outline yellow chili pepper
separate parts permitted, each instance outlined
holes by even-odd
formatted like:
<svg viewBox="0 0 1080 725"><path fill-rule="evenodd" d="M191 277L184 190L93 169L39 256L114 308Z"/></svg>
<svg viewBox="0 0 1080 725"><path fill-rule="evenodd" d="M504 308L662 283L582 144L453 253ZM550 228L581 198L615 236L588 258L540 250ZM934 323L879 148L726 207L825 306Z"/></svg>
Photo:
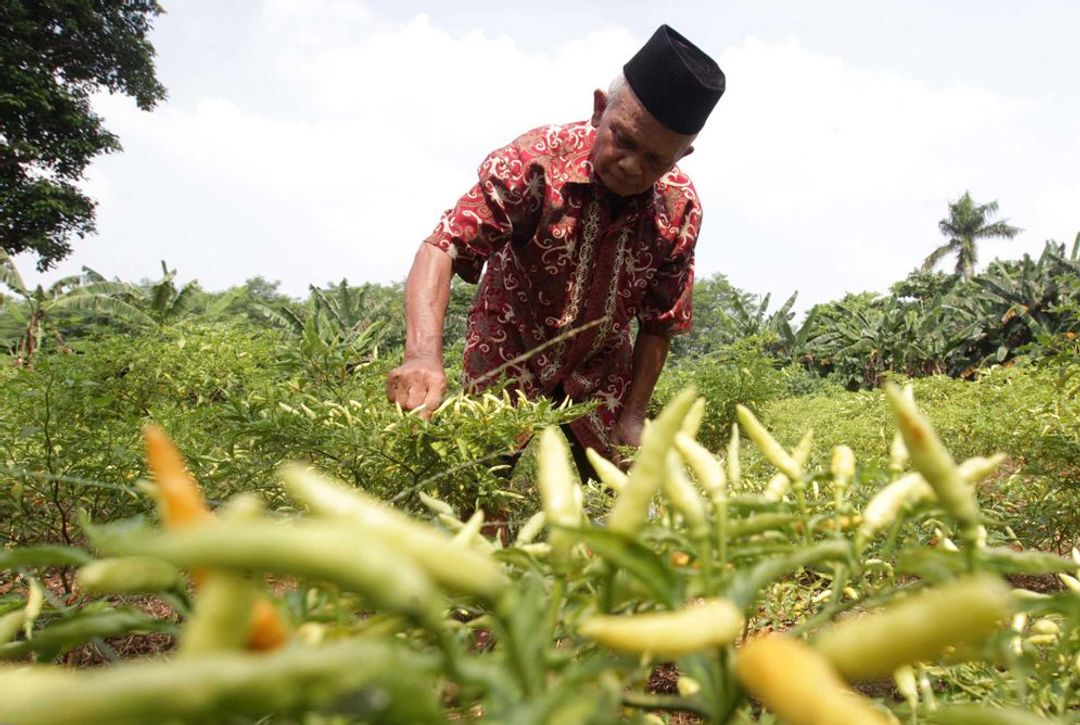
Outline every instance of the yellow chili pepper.
<svg viewBox="0 0 1080 725"><path fill-rule="evenodd" d="M616 493L620 493L625 488L628 476L613 463L602 456L592 448L586 448L586 455L595 472L600 482Z"/></svg>
<svg viewBox="0 0 1080 725"><path fill-rule="evenodd" d="M887 677L903 664L934 659L942 655L947 647L979 642L994 630L1010 613L1012 605L1008 586L993 575L975 575L930 589L892 603L881 610L865 616L844 620L821 632L815 641L815 646L848 681L865 680Z"/></svg>
<svg viewBox="0 0 1080 725"><path fill-rule="evenodd" d="M728 447L727 468L729 483L732 488L739 488L741 484L741 468L739 456L739 446L740 442L739 433L739 428L737 423L733 423Z"/></svg>
<svg viewBox="0 0 1080 725"><path fill-rule="evenodd" d="M409 557L439 584L459 592L494 598L507 586L508 582L497 562L491 557L475 550L453 547L449 536L430 525L413 518L356 488L349 487L307 467L289 463L281 468L280 473L285 487L292 497L305 504L315 515L345 520L357 526L367 534L378 538L391 548Z"/></svg>
<svg viewBox="0 0 1080 725"><path fill-rule="evenodd" d="M839 445L833 448L830 466L835 490L839 493L845 491L853 478L855 473L855 460L854 453L848 445Z"/></svg>
<svg viewBox="0 0 1080 725"><path fill-rule="evenodd" d="M744 622L743 616L729 600L715 597L677 611L634 615L595 615L582 622L578 630L581 635L612 649L632 653L650 653L658 657L670 658L727 645L733 642L740 632Z"/></svg>
<svg viewBox="0 0 1080 725"><path fill-rule="evenodd" d="M680 432L692 438L696 438L703 422L706 410L706 401L704 397L700 397L694 402L683 421Z"/></svg>
<svg viewBox="0 0 1080 725"><path fill-rule="evenodd" d="M675 451L670 451L667 457L667 471L662 485L665 496L682 516L686 523L691 537L702 537L708 535L708 525L705 505L686 475L682 460Z"/></svg>
<svg viewBox="0 0 1080 725"><path fill-rule="evenodd" d="M937 497L948 512L959 521L964 528L972 532L978 524L978 508L973 490L965 485L961 474L955 462L934 431L929 421L917 408L914 403L894 384L886 384L885 396L912 460L913 465L932 487Z"/></svg>
<svg viewBox="0 0 1080 725"><path fill-rule="evenodd" d="M802 470L793 457L779 444L757 419L749 409L742 405L737 405L736 410L739 421L748 436L761 451L768 461L791 480L799 480L802 476Z"/></svg>
<svg viewBox="0 0 1080 725"><path fill-rule="evenodd" d="M714 503L721 502L726 498L727 479L723 467L715 456L699 443L681 431L675 438L675 446L680 454L693 471L698 481Z"/></svg>
<svg viewBox="0 0 1080 725"><path fill-rule="evenodd" d="M786 635L773 635L753 639L736 653L735 673L743 687L789 725L883 725L890 721L876 710L870 701L847 688L828 661L808 645Z"/></svg>
<svg viewBox="0 0 1080 725"><path fill-rule="evenodd" d="M678 394L642 432L642 444L636 461L629 473L626 486L616 499L608 517L608 529L633 537L647 521L649 504L665 476L667 453L687 413L696 399L696 392L691 388Z"/></svg>

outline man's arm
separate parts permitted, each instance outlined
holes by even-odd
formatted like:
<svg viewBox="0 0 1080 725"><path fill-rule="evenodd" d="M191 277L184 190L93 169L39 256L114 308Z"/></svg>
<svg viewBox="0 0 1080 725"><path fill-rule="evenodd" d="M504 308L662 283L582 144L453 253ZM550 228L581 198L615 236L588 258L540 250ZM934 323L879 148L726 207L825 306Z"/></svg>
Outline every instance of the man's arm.
<svg viewBox="0 0 1080 725"><path fill-rule="evenodd" d="M409 410L425 405L422 415L426 418L439 405L446 391L447 383L444 367L442 341L445 315L449 299L452 270L452 260L447 253L430 244L422 243L416 255L405 286L406 341L403 364L389 372L387 380L387 398Z"/></svg>
<svg viewBox="0 0 1080 725"><path fill-rule="evenodd" d="M657 381L665 363L670 343L670 337L639 331L634 345L631 382L628 390L623 399L623 407L612 437L612 444L640 446L641 431L646 417L648 405Z"/></svg>

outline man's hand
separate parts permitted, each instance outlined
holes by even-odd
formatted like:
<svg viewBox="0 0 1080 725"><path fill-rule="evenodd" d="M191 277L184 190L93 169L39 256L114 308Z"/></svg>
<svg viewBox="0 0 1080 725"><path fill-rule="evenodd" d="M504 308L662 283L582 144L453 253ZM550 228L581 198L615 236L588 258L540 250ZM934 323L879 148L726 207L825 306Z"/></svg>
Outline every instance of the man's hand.
<svg viewBox="0 0 1080 725"><path fill-rule="evenodd" d="M424 409L418 414L426 420L430 419L431 413L440 405L447 388L447 380L441 359L434 357L416 357L405 360L401 366L390 371L387 378L387 397L390 402L399 403L404 410L413 410L423 405Z"/></svg>
<svg viewBox="0 0 1080 725"><path fill-rule="evenodd" d="M638 447L641 443L641 434L644 423L644 416L624 409L613 431L611 442L614 447L622 445Z"/></svg>

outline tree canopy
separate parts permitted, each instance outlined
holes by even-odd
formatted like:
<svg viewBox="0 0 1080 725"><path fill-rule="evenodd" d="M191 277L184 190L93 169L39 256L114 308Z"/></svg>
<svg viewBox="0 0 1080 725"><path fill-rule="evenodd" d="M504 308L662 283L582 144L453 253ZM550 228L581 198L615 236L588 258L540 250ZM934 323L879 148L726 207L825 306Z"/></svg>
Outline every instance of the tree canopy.
<svg viewBox="0 0 1080 725"><path fill-rule="evenodd" d="M153 19L163 11L154 0L0 0L0 153L0 246L10 253L36 252L38 270L48 269L71 252L71 237L81 238L94 231L95 203L77 187L86 167L95 156L121 149L118 137L106 129L90 103L93 94L101 90L128 95L145 111L166 97L165 89L155 76L154 49L147 38Z"/></svg>

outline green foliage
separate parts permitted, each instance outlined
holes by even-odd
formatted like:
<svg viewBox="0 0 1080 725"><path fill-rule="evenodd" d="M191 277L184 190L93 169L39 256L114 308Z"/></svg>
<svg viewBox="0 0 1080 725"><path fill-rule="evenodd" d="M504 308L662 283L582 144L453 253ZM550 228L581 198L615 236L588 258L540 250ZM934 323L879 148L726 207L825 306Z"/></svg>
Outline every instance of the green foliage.
<svg viewBox="0 0 1080 725"><path fill-rule="evenodd" d="M722 449L730 434L730 426L735 421L735 405L758 406L781 395L784 391L790 376L780 371L778 363L766 351L767 337L748 337L733 344L721 346L710 354L678 361L660 377L650 409L654 414L679 391L691 385L701 392L708 402L700 436L702 443L713 449Z"/></svg>
<svg viewBox="0 0 1080 725"><path fill-rule="evenodd" d="M47 269L71 252L70 236L82 237L94 230L94 202L77 189L85 168L95 156L120 149L119 139L106 129L91 107L91 96L100 89L133 97L140 108L147 111L165 97L165 90L154 76L153 49L147 37L153 19L162 11L153 0L91 2L87 0L7 1L0 3L0 121L0 247L13 254L31 250L37 254L39 271Z"/></svg>
<svg viewBox="0 0 1080 725"><path fill-rule="evenodd" d="M0 461L0 513L6 539L16 541L73 541L76 513L80 507L96 518L112 518L142 511L147 503L136 495L131 485L143 474L139 436L142 425L151 420L163 422L184 447L199 448L192 462L195 471L210 481L223 460L243 460L243 450L234 449L222 435L227 411L224 404L231 396L268 382L276 346L273 337L223 326L177 327L135 336L111 336L77 343L75 354L42 355L34 369L5 369L0 395Z"/></svg>
<svg viewBox="0 0 1080 725"><path fill-rule="evenodd" d="M1032 545L1064 552L1075 543L1072 533L1080 529L1080 473L1075 465L1080 447L1080 413L1075 386L1076 368L1020 366L991 368L972 382L937 376L914 380L914 387L942 439L958 458L1003 451L1016 451L1006 466L1016 475L1001 479L985 491L985 501L1017 535ZM892 434L880 391L834 392L774 400L765 405L761 415L782 442L792 447L804 429L812 428L820 450L825 451L843 442L851 447L870 472L887 469ZM825 465L824 458L813 462Z"/></svg>
<svg viewBox="0 0 1080 725"><path fill-rule="evenodd" d="M295 643L271 653L249 654L223 642L221 652L109 665L91 672L59 673L48 667L0 671L8 695L0 704L0 720L34 721L63 697L88 722L111 722L145 715L201 721L223 716L323 718L349 723L474 718L513 723L642 721L645 711L686 712L709 722L748 722L780 700L787 684L812 676L796 660L772 663L785 676L768 686L740 666L749 641L775 632L800 640L822 669L860 681L850 665L880 674L908 665L917 688L898 685L902 696L841 694L905 722L922 721L960 705L977 722L1003 707L1030 717L1067 718L1080 704L1080 598L1070 589L1047 595L1009 591L1000 577L1072 576L1080 562L1043 552L1015 550L1016 540L991 509L976 513L987 531L965 533L935 495L893 509L883 528L867 533L864 488L876 493L898 476L931 476L931 469L883 471L799 463L785 490L773 489L774 468L747 469L736 489L715 476L720 460L691 455L671 408L652 426L624 491L615 497L650 497L633 536L604 525L611 499L583 491L555 437L540 461L548 540L505 542L456 523L453 537L435 522L403 517L301 468L285 473L290 505L271 515L248 507L230 520L170 533L133 521L88 527L96 552L111 556L141 555L220 577L230 573L276 578L275 609L296 625ZM196 621L177 592L159 592L182 623L87 602L81 607L34 604L35 572L53 554L8 560L30 584L3 599L0 615L18 623L0 657L33 656L43 664L89 638L160 629L185 637ZM677 666L678 694L647 688L653 666L664 661ZM194 611L213 606L220 617L242 614L252 600L212 600L199 589ZM830 689L801 687L806 709L825 708ZM664 485L638 473L659 461L669 461ZM473 588L461 577L465 561L488 574ZM758 432L754 443L767 451L769 432ZM692 510L702 512L701 526L686 524ZM684 412L692 397L679 397Z"/></svg>

